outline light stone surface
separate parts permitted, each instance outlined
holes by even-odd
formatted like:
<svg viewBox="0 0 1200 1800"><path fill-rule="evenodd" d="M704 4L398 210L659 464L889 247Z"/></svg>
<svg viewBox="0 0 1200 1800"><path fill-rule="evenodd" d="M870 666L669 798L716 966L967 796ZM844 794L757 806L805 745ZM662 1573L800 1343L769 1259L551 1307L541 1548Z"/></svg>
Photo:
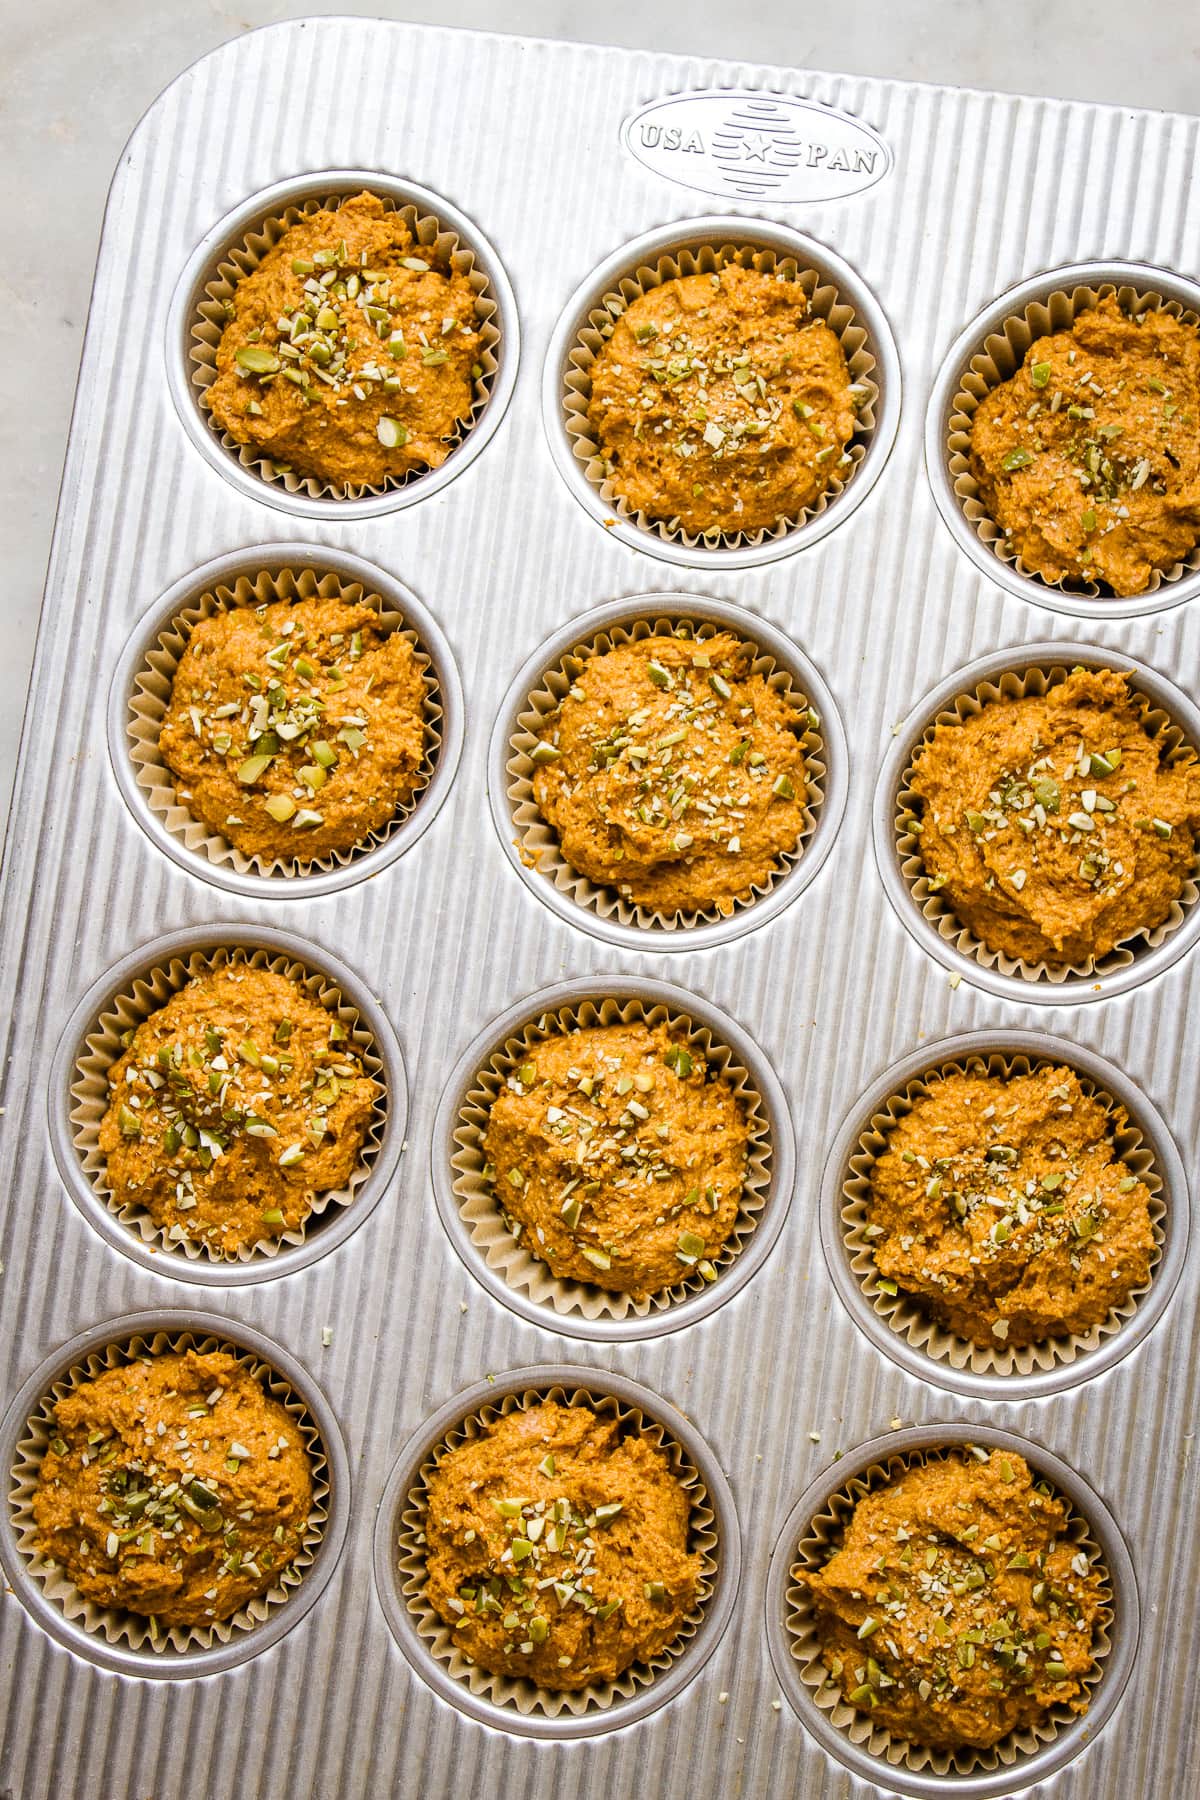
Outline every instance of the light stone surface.
<svg viewBox="0 0 1200 1800"><path fill-rule="evenodd" d="M7 809L106 190L121 149L141 114L173 76L223 41L256 27L325 10L318 5L269 0L164 5L152 0L38 0L0 0L5 50L0 63L0 157L12 206L0 283L0 463L5 501L0 511L0 559L6 575L0 602L0 823ZM664 0L613 0L601 11L574 0L439 0L438 4L395 6L371 0L327 8L336 12L762 61L797 70L823 69L1193 112L1200 111L1200 10L1171 0L1144 0L1134 15L1123 0L844 0L829 10L770 0L740 11L705 0L681 7Z"/></svg>

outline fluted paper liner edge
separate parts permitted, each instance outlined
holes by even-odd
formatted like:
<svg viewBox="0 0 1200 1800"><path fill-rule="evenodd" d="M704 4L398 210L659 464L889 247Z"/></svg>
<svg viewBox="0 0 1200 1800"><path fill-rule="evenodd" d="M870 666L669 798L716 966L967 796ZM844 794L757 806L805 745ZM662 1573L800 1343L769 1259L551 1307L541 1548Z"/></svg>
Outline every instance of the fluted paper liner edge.
<svg viewBox="0 0 1200 1800"><path fill-rule="evenodd" d="M824 1509L810 1520L794 1550L785 1597L788 1609L785 1624L788 1646L811 1702L855 1745L894 1769L946 1778L950 1794L953 1781L983 1772L1010 1767L1053 1742L1064 1728L1081 1717L1064 1707L1051 1709L1037 1725L1013 1731L990 1749L961 1748L948 1752L899 1739L847 1702L822 1661L816 1611L807 1593L795 1580L795 1570L821 1567L838 1544L859 1500L920 1465L972 1453L969 1445L949 1444L927 1450L899 1450L850 1479L826 1501ZM1102 1603L1092 1644L1093 1671L1082 1679L1090 1694L1104 1677L1104 1661L1112 1647L1112 1580L1091 1527L1067 1494L1050 1482L1051 1490L1066 1508L1070 1539L1104 1579ZM1027 1458L1034 1478L1040 1480L1035 1446L1030 1446Z"/></svg>
<svg viewBox="0 0 1200 1800"><path fill-rule="evenodd" d="M1053 580L1026 565L1017 551L1008 545L1006 534L987 513L968 459L975 410L986 395L1016 374L1031 344L1045 336L1069 330L1079 314L1094 308L1102 298L1115 295L1122 309L1134 315L1162 309L1192 325L1200 324L1200 315L1152 289L1107 281L1095 286L1079 284L1069 289L1055 288L1008 317L1000 328L988 333L972 355L950 405L944 449L953 492L979 541L1030 584L1098 600L1100 607L1112 594L1097 582L1075 583L1065 576ZM1165 570L1153 569L1145 593L1153 594L1200 570L1200 540L1188 557Z"/></svg>
<svg viewBox="0 0 1200 1800"><path fill-rule="evenodd" d="M848 1264L871 1309L901 1338L932 1359L972 1373L1024 1377L1067 1366L1124 1328L1150 1290L1163 1253L1167 1208L1163 1198L1164 1183L1151 1148L1134 1117L1118 1127L1115 1113L1126 1109L1101 1084L1079 1070L1073 1070L1085 1092L1109 1108L1115 1156L1145 1183L1151 1195L1149 1211L1154 1240L1150 1279L1086 1333L1064 1334L1023 1347L983 1346L949 1331L918 1298L901 1290L894 1297L881 1289L871 1241L864 1233L869 1211L871 1170L895 1127L930 1090L930 1084L949 1075L982 1073L1007 1079L1049 1066L1057 1059L998 1049L955 1056L933 1066L882 1101L865 1124L850 1153L839 1190L841 1231Z"/></svg>
<svg viewBox="0 0 1200 1800"><path fill-rule="evenodd" d="M281 568L241 574L193 597L147 642L133 678L124 733L136 781L150 811L176 840L211 864L231 866L237 873L280 878L348 868L404 830L433 779L442 745L441 687L433 653L398 611L357 579L345 579L335 571ZM239 607L319 599L373 607L384 635L399 634L413 650L424 683L424 750L412 792L385 824L349 848L316 858L270 859L247 856L221 834L212 831L181 796L176 776L162 758L158 741L178 669L192 632L200 621Z"/></svg>
<svg viewBox="0 0 1200 1800"><path fill-rule="evenodd" d="M618 1320L664 1312L687 1297L719 1288L722 1272L731 1266L749 1243L771 1199L772 1139L764 1102L750 1074L716 1030L663 1003L609 998L600 994L531 1017L492 1050L463 1097L452 1126L452 1189L474 1251L514 1289L556 1314ZM546 1262L524 1246L525 1231L516 1238L504 1223L492 1184L483 1181L483 1142L493 1104L506 1079L535 1048L558 1030L630 1023L666 1024L673 1033L686 1033L688 1042L738 1095L750 1130L746 1173L734 1228L719 1251L709 1259L718 1272L715 1284L694 1271L674 1285L639 1299L625 1293L555 1276Z"/></svg>
<svg viewBox="0 0 1200 1800"><path fill-rule="evenodd" d="M349 1207L371 1174L381 1145L390 1098L382 1055L352 999L329 977L286 953L235 946L226 949L218 945L182 956L168 952L166 961L138 976L127 990L111 999L85 1033L72 1068L70 1123L73 1143L86 1178L117 1220L145 1243L164 1251L164 1274L169 1272L169 1258L181 1253L193 1262L208 1261L218 1265L273 1259L284 1247L304 1244L311 1224L333 1206ZM371 1125L348 1185L313 1195L309 1211L295 1229L259 1241L233 1258L215 1256L202 1241L169 1235L175 1228L158 1227L145 1209L132 1203L118 1205L106 1182L106 1163L98 1148L99 1129L109 1103L108 1071L124 1051L121 1035L146 1021L192 978L228 965L247 964L292 978L344 1025L365 1072L379 1084Z"/></svg>
<svg viewBox="0 0 1200 1800"><path fill-rule="evenodd" d="M867 330L834 283L814 269L801 267L795 255L780 255L774 248L755 248L753 221L747 221L746 241L663 252L653 264L636 262L624 271L580 321L570 347L562 388L562 423L575 461L617 516L650 535L694 549L752 547L785 538L822 513L839 498L864 462L876 424L875 415L882 395L873 374L878 364ZM587 415L591 396L591 370L616 318L647 291L679 277L713 272L733 262L767 275L779 271L802 288L809 303L809 316L827 323L841 342L852 384L862 392L854 433L846 447L852 465L843 478L835 475L812 507L796 515L783 515L772 527L751 531L688 532L671 521L657 520L631 508L604 471L602 453L591 433Z"/></svg>
<svg viewBox="0 0 1200 1800"><path fill-rule="evenodd" d="M920 817L922 802L910 786L917 754L931 738L939 723L961 723L991 702L1042 696L1070 673L1069 647L1064 645L1064 659L1021 668L1019 651L1013 651L1017 667L962 692L926 720L914 741L900 777L896 796L895 843L901 874L913 904L942 939L985 968L1031 983L1060 983L1072 978L1102 978L1134 963L1137 951L1158 947L1185 922L1188 913L1200 897L1200 856L1165 919L1122 940L1106 956L1070 964L1031 963L991 949L957 918L938 893L931 891L919 845L919 835L910 829L909 820ZM1168 760L1174 760L1182 751L1199 748L1188 744L1181 729L1167 712L1139 691L1137 671L1129 671L1131 695L1142 702L1142 723L1152 738L1165 740ZM1114 668L1123 659L1114 651ZM1103 667L1096 661L1086 666Z"/></svg>
<svg viewBox="0 0 1200 1800"><path fill-rule="evenodd" d="M312 1565L328 1520L329 1481L324 1444L303 1397L273 1365L236 1342L208 1332L160 1330L123 1339L119 1335L55 1377L17 1443L17 1459L9 1477L9 1502L16 1541L29 1575L70 1622L114 1645L123 1643L149 1660L166 1651L181 1653L246 1640L252 1654L251 1634L294 1593ZM204 1626L155 1626L149 1617L119 1608L103 1608L86 1598L64 1572L38 1550L33 1505L41 1463L54 1428L52 1407L73 1389L107 1371L146 1357L189 1350L230 1352L285 1407L302 1432L313 1482L313 1502L301 1550L280 1574L276 1584L227 1619Z"/></svg>
<svg viewBox="0 0 1200 1800"><path fill-rule="evenodd" d="M311 195L263 217L223 250L216 272L207 280L189 318L186 357L188 387L212 436L246 469L266 482L315 499L357 499L396 491L428 474L431 466L421 466L379 484L332 483L325 479L280 470L272 459L217 427L211 416L206 393L216 374L216 353L227 319L224 309L240 280L254 271L290 228L304 217L324 208L335 210L351 195L347 192ZM419 246L432 250L452 271L466 277L476 294L476 319L481 331L480 375L475 382L471 411L449 440L448 457L464 442L488 403L499 366L497 353L501 340L499 301L484 270L477 265L473 246L413 202L399 204L388 194L380 194L386 210L400 212ZM372 192L368 176L362 186Z"/></svg>
<svg viewBox="0 0 1200 1800"><path fill-rule="evenodd" d="M792 849L782 852L766 880L752 887L750 899L737 899L727 915L714 905L695 912L670 915L623 897L617 887L596 884L565 861L557 835L541 813L534 795L532 749L578 674L590 660L613 649L654 636L692 637L697 643L718 635L734 635L752 654L751 671L802 709L814 710L799 673L782 666L771 652L759 649L749 628L743 635L735 626L698 617L693 621L679 615L611 624L571 650L546 671L521 708L509 740L505 768L508 800L523 860L582 908L628 927L675 932L740 916L771 892L800 864L820 823L828 776L827 747L820 717L797 739L804 759L806 798L802 830Z"/></svg>
<svg viewBox="0 0 1200 1800"><path fill-rule="evenodd" d="M720 1524L701 1476L667 1426L635 1406L603 1391L603 1375L598 1375L596 1389L555 1385L508 1395L461 1418L426 1457L413 1484L402 1497L392 1538L400 1593L414 1618L424 1651L479 1698L513 1708L526 1716L538 1713L550 1719L604 1710L618 1700L631 1698L686 1653L702 1623L712 1591L720 1549ZM569 1691L545 1690L528 1680L489 1673L468 1660L452 1643L452 1628L443 1621L425 1597L424 1519L428 1481L443 1455L475 1437L498 1418L545 1401L587 1406L595 1412L615 1417L623 1427L634 1429L666 1451L673 1474L690 1497L692 1548L701 1552L701 1567L696 1608L686 1616L678 1636L648 1663L634 1663L615 1680Z"/></svg>

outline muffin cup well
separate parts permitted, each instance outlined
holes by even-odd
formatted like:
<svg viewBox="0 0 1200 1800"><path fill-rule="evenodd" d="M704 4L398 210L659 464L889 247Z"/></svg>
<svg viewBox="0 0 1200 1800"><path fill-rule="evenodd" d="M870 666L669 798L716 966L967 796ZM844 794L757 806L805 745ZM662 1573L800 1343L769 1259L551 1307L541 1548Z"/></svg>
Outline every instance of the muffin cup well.
<svg viewBox="0 0 1200 1800"><path fill-rule="evenodd" d="M494 824L509 862L532 891L561 918L604 940L637 949L692 950L731 940L766 922L796 898L820 871L834 843L846 802L848 754L843 726L834 697L818 670L782 632L732 604L698 596L647 594L607 603L583 615L538 649L519 671L503 700L489 748L489 794ZM534 801L532 747L548 719L587 660L615 646L640 640L659 631L702 638L728 631L753 652L752 669L779 691L791 693L817 716L802 739L810 785L803 834L766 882L724 916L715 908L670 917L624 898L616 887L596 885L565 862L557 837Z"/></svg>
<svg viewBox="0 0 1200 1800"><path fill-rule="evenodd" d="M173 1279L215 1285L238 1285L288 1274L327 1253L355 1230L385 1192L402 1147L407 1109L407 1091L401 1049L383 1012L348 968L297 937L261 926L194 927L159 940L132 954L94 985L74 1011L56 1051L49 1088L50 1129L56 1161L76 1205L107 1241L146 1267ZM315 1195L309 1216L276 1240L263 1239L235 1260L215 1257L199 1242L175 1239L138 1206L119 1206L105 1185L105 1163L98 1146L99 1128L109 1103L108 1071L124 1051L121 1037L159 1009L195 975L229 963L244 963L295 977L344 1026L364 1068L382 1087L360 1165L345 1188Z"/></svg>
<svg viewBox="0 0 1200 1800"><path fill-rule="evenodd" d="M915 756L939 723L960 723L992 701L1042 695L1078 666L1128 672L1132 691L1143 704L1143 721L1152 735L1165 743L1169 757L1200 746L1200 711L1182 692L1144 664L1134 664L1129 657L1098 646L1044 643L993 653L968 666L924 699L898 730L877 782L873 813L875 857L889 898L904 926L939 962L991 993L1028 1002L1052 1004L1076 1003L1127 991L1153 978L1184 954L1200 932L1200 858L1165 920L1148 930L1133 934L1103 957L1067 966L1013 959L986 946L930 888L912 825L918 800L910 786Z"/></svg>
<svg viewBox="0 0 1200 1800"><path fill-rule="evenodd" d="M271 544L236 552L199 567L171 588L148 619L139 624L121 657L108 704L109 755L124 799L155 845L182 867L219 886L249 896L307 898L341 889L388 867L424 833L445 799L456 770L463 734L461 686L452 653L435 621L403 585L374 566L344 552L301 544ZM364 602L377 611L384 633L399 632L415 650L424 681L425 750L414 793L383 827L346 851L311 859L248 858L223 836L210 830L179 795L176 778L159 751L159 736L179 662L198 621L235 608L314 598Z"/></svg>
<svg viewBox="0 0 1200 1800"><path fill-rule="evenodd" d="M103 1668L150 1678L184 1679L232 1668L279 1640L313 1605L332 1575L343 1545L349 1514L349 1466L337 1423L326 1402L293 1359L258 1333L214 1314L162 1312L138 1314L93 1328L58 1349L27 1381L0 1426L0 1450L9 1481L8 1503L0 1520L0 1556L10 1585L37 1622L68 1649ZM281 1575L277 1584L230 1618L205 1627L157 1626L140 1614L100 1607L85 1598L61 1569L38 1552L32 1505L41 1461L53 1429L52 1406L82 1382L147 1355L188 1349L229 1351L251 1370L299 1424L308 1449L314 1478L314 1502L303 1551Z"/></svg>
<svg viewBox="0 0 1200 1800"><path fill-rule="evenodd" d="M1200 285L1172 272L1138 263L1078 264L1037 275L1005 293L963 331L944 360L931 395L926 422L926 462L937 506L960 546L989 578L1019 597L1076 616L1132 617L1171 607L1200 593L1200 545L1169 570L1154 572L1146 593L1116 598L1098 584L1054 582L1028 568L1006 541L1006 535L987 513L969 465L970 437L976 409L985 395L1017 373L1032 342L1048 334L1069 330L1075 319L1110 294L1132 315L1162 309L1192 325L1200 323Z"/></svg>
<svg viewBox="0 0 1200 1800"><path fill-rule="evenodd" d="M1121 1532L1102 1501L1069 1466L1039 1446L1013 1434L971 1422L924 1426L873 1439L824 1472L806 1491L784 1525L771 1560L766 1593L768 1641L775 1672L802 1724L833 1759L864 1779L917 1796L997 1796L1025 1788L1063 1766L1089 1744L1118 1704L1136 1656L1140 1614L1133 1566ZM1092 1703L1081 1717L1057 1708L1035 1729L1011 1733L990 1750L937 1751L895 1738L845 1701L821 1661L815 1609L795 1578L797 1568L820 1566L834 1549L858 1501L910 1467L971 1446L1019 1453L1067 1506L1071 1538L1106 1579L1106 1592L1093 1652L1097 1666L1088 1683Z"/></svg>
<svg viewBox="0 0 1200 1800"><path fill-rule="evenodd" d="M730 1018L681 989L641 977L569 981L519 1003L486 1028L459 1060L439 1103L432 1139L432 1173L439 1214L451 1243L468 1270L504 1305L542 1327L575 1337L623 1341L660 1335L704 1318L739 1291L768 1257L783 1226L792 1197L795 1153L789 1110L779 1082L760 1051ZM711 1283L695 1272L671 1287L643 1299L557 1276L506 1224L491 1184L485 1181L483 1142L492 1105L505 1080L535 1045L558 1030L618 1023L665 1024L683 1033L743 1099L751 1129L747 1176L734 1234L711 1260L718 1277Z"/></svg>
<svg viewBox="0 0 1200 1800"><path fill-rule="evenodd" d="M445 1700L478 1721L519 1736L570 1740L617 1729L656 1711L691 1681L716 1649L733 1609L740 1573L740 1538L732 1496L716 1458L694 1427L649 1390L617 1374L551 1364L520 1370L474 1387L447 1403L406 1444L393 1468L378 1510L374 1542L374 1569L377 1592L393 1636L417 1673ZM661 1445L691 1502L692 1545L702 1556L699 1600L676 1639L648 1664L634 1664L615 1681L564 1693L542 1689L529 1681L493 1675L468 1662L452 1645L450 1631L426 1600L423 1522L428 1479L444 1453L469 1440L500 1416L542 1401L588 1406Z"/></svg>
<svg viewBox="0 0 1200 1800"><path fill-rule="evenodd" d="M248 495L315 519L369 517L402 507L439 489L477 454L498 427L512 392L519 349L519 328L512 288L494 250L474 225L446 200L415 184L375 170L331 170L292 178L251 196L207 234L188 262L172 300L168 328L168 372L176 407L187 432L211 462ZM216 372L216 352L227 318L225 308L239 280L253 271L293 224L323 207L333 208L366 189L404 217L419 245L433 250L472 285L482 337L481 368L469 419L461 425L442 465L389 479L383 486L332 483L285 469L214 426L205 399Z"/></svg>
<svg viewBox="0 0 1200 1800"><path fill-rule="evenodd" d="M749 566L777 559L821 538L862 501L882 470L895 436L899 413L900 371L894 340L879 304L859 276L830 250L783 225L726 215L669 224L625 245L592 273L569 301L555 329L543 375L543 419L559 471L588 511L624 543L669 561L693 565ZM593 364L616 319L637 297L671 279L714 271L731 262L795 280L807 297L813 317L825 321L840 339L852 379L862 396L858 425L848 448L853 465L845 480L833 481L815 507L800 516L782 518L769 530L690 534L674 522L653 520L629 507L607 476L587 419Z"/></svg>
<svg viewBox="0 0 1200 1800"><path fill-rule="evenodd" d="M1141 1342L1168 1304L1187 1254L1189 1203L1185 1170L1169 1131L1133 1082L1102 1058L1074 1044L1031 1032L980 1032L927 1045L882 1075L842 1125L826 1166L821 1197L821 1241L831 1277L854 1320L878 1348L917 1377L965 1393L991 1399L1032 1398L1071 1387L1113 1365ZM928 1090L930 1079L952 1073L1023 1074L1050 1063L1072 1067L1088 1093L1126 1110L1128 1123L1115 1137L1117 1152L1149 1187L1155 1245L1149 1282L1087 1334L1064 1335L1025 1348L983 1347L949 1332L913 1296L883 1292L865 1227L871 1166L885 1146L887 1133Z"/></svg>

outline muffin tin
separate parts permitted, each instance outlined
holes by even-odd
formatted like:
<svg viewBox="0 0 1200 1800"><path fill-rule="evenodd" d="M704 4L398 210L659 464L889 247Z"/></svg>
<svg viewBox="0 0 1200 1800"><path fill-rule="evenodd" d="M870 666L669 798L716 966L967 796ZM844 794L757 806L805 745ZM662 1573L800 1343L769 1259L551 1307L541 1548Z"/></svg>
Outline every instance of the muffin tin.
<svg viewBox="0 0 1200 1800"><path fill-rule="evenodd" d="M1135 606L1054 592L1009 570L965 520L946 459L946 408L983 336L1040 295L1118 280L1187 305L1193 121L1064 103L643 56L351 19L309 19L243 36L187 71L148 111L119 166L105 223L8 842L0 963L6 1054L0 1153L4 1446L1 1790L36 1800L110 1792L373 1795L418 1771L422 1791L702 1795L999 1792L1018 1783L1077 1800L1186 1789L1200 1713L1188 1648L1200 1565L1192 1323L1200 1287L1186 1226L1200 1113L1187 1028L1200 1003L1197 909L1124 967L1059 983L1006 975L947 943L911 898L895 847L896 782L931 709L1045 656L1128 665L1193 738L1200 624L1187 572ZM811 1522L846 1480L897 1453L970 1439L1018 1441L1086 1516L1113 1582L1113 1619L1092 1714L1022 1761L958 1777L871 1751L868 1726L810 1704L787 1645L787 1571ZM946 1053L1027 1054L1034 1033L1129 1104L1163 1176L1162 1253L1146 1295L1095 1352L1016 1381L928 1357L868 1307L836 1235L840 1156L883 1090ZM773 1115L772 1192L744 1246L709 1289L624 1321L541 1303L486 1260L449 1192L452 1119L474 1059L551 995L664 1002L732 1048ZM335 1476L319 1553L292 1596L229 1645L181 1648L171 1669L63 1613L30 1575L15 1534L11 1475L30 1416L65 1367L139 1331L209 1335L243 1344L304 1398ZM702 1478L713 1515L712 1590L688 1647L634 1690L574 1712L477 1695L423 1640L395 1525L422 1459L462 1417L558 1385L657 1420ZM812 833L794 867L734 918L671 930L604 914L520 862L505 764L521 705L552 661L622 617L729 620L793 676L820 714L825 775ZM221 1266L154 1243L109 1212L74 1144L71 1090L78 1047L118 989L160 960L218 944L289 956L332 985L366 1023L388 1081L388 1108L368 1181L279 1254ZM835 287L867 328L878 392L862 461L820 514L759 544L687 545L620 518L573 455L563 407L565 360L582 312L648 260L734 243L776 246ZM197 404L189 348L198 293L246 231L290 205L373 185L458 234L496 299L496 365L478 417L442 469L385 493L341 498L265 480L219 442ZM238 573L287 568L364 581L413 628L437 667L442 737L429 784L397 830L332 871L242 871L157 803L129 712L138 672L171 620ZM891 160L833 201L804 186L828 108L862 117ZM631 155L625 132L666 131L655 101L697 87L736 90L719 145L657 142L652 167ZM786 135L763 151L745 90L802 94L815 108L765 113ZM654 172L672 154L686 181Z"/></svg>

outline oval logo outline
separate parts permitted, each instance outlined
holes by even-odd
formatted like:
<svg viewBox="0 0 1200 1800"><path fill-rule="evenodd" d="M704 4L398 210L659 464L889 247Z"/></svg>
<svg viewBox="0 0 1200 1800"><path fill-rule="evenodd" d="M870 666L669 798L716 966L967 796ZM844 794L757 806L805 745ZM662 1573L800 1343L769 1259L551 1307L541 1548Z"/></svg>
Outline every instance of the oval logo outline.
<svg viewBox="0 0 1200 1800"><path fill-rule="evenodd" d="M883 138L859 118L816 101L767 90L731 88L686 91L652 101L627 118L620 133L626 149L641 166L665 179L713 198L746 202L815 203L852 197L877 185L894 165L891 150Z"/></svg>

